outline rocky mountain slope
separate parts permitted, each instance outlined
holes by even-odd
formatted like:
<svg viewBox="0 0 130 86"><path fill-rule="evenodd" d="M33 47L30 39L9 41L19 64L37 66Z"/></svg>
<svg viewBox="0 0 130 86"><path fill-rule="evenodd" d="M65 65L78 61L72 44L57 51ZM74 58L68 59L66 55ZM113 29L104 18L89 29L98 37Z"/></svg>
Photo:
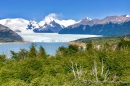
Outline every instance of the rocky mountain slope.
<svg viewBox="0 0 130 86"><path fill-rule="evenodd" d="M58 33L63 34L92 34L97 35L110 36L114 36L129 35L130 33L130 21L127 21L129 22L125 22L120 24L114 23L110 23L112 22L105 24L99 24L91 26L87 25L80 25L79 27L71 28L73 27L65 28Z"/></svg>
<svg viewBox="0 0 130 86"><path fill-rule="evenodd" d="M58 33L64 26L61 25L55 22L55 20L51 21L50 20L49 24L47 23L46 23L40 26L39 24L34 22L35 21L30 21L30 22L27 27L27 29L32 30L36 33Z"/></svg>
<svg viewBox="0 0 130 86"><path fill-rule="evenodd" d="M23 41L22 37L20 36L9 28L4 26L0 24L0 42L14 42Z"/></svg>
<svg viewBox="0 0 130 86"><path fill-rule="evenodd" d="M98 35L111 36L115 36L126 35L130 34L130 16L126 15L122 15L124 16L110 16L105 18L101 20L95 20L97 21L88 19L87 20L83 20L80 22L76 24L70 26L61 30L59 33L62 34L91 34Z"/></svg>
<svg viewBox="0 0 130 86"><path fill-rule="evenodd" d="M105 24L110 22L114 23L118 23L119 24L130 20L130 16L128 15L122 15L118 16L108 16L103 19L91 19L87 17L88 18L85 18L79 22L69 26L70 27L74 28L79 26L82 25L87 25L91 26L99 24Z"/></svg>

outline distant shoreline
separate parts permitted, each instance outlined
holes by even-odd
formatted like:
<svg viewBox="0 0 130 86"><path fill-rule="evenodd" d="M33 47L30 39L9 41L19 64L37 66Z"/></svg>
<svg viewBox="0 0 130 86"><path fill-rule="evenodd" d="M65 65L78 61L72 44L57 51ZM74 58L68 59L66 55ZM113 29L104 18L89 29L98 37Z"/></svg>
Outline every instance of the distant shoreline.
<svg viewBox="0 0 130 86"><path fill-rule="evenodd" d="M72 41L71 42L67 42L69 43L67 44L74 45L80 46L85 48L86 46L86 44L82 42L78 42Z"/></svg>
<svg viewBox="0 0 130 86"><path fill-rule="evenodd" d="M0 42L0 44L24 44L29 42L27 41L22 41L24 42L20 41L22 42Z"/></svg>

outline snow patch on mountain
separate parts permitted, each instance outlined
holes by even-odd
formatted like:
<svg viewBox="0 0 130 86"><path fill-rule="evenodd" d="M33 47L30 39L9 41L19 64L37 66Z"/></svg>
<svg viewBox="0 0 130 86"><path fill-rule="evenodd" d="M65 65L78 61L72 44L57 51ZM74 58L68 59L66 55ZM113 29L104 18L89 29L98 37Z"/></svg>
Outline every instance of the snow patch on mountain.
<svg viewBox="0 0 130 86"><path fill-rule="evenodd" d="M86 20L90 20L91 22L92 19L88 17L85 18Z"/></svg>
<svg viewBox="0 0 130 86"><path fill-rule="evenodd" d="M39 22L39 25L42 26L45 24L49 24L53 21L54 21L62 26L66 27L73 24L78 23L76 21L71 19L67 20L60 20L58 19L58 15L54 13L47 15L44 19L44 20Z"/></svg>
<svg viewBox="0 0 130 86"><path fill-rule="evenodd" d="M39 22L39 25L42 26L46 24L50 24L53 20L57 19L56 16L57 15L53 13L51 14L50 14L44 18L44 20Z"/></svg>
<svg viewBox="0 0 130 86"><path fill-rule="evenodd" d="M126 15L126 17L130 17L130 15Z"/></svg>
<svg viewBox="0 0 130 86"><path fill-rule="evenodd" d="M33 20L28 21L31 22L29 23L33 25L32 26L36 27L34 28L39 28L39 24L35 21Z"/></svg>
<svg viewBox="0 0 130 86"><path fill-rule="evenodd" d="M29 24L29 21L21 18L12 18L14 19L10 18L6 18L8 19L2 19L0 20L0 24L1 24L8 27L14 31L16 31L17 33L17 31L25 33L33 33L33 31L32 30L28 30L26 29L28 24Z"/></svg>
<svg viewBox="0 0 130 86"><path fill-rule="evenodd" d="M56 20L57 23L64 26L65 27L72 25L76 23L78 23L74 20L70 19L68 20Z"/></svg>

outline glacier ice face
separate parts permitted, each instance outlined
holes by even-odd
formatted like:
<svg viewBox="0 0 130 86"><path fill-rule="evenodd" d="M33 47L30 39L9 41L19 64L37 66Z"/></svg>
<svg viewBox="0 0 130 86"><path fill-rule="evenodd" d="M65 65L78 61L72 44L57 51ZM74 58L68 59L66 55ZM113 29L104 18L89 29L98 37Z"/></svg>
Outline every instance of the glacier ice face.
<svg viewBox="0 0 130 86"><path fill-rule="evenodd" d="M80 35L76 34L78 35L70 34L65 34L51 33L37 33L29 34L25 34L17 33L22 36L25 41L34 42L68 42L76 40L82 38L83 38L98 37L100 36L94 35Z"/></svg>

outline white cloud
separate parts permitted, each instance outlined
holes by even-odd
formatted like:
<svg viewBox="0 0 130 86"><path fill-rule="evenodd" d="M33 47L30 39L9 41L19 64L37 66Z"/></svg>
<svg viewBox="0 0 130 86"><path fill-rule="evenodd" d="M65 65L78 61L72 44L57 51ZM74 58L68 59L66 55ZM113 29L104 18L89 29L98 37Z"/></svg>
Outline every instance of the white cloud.
<svg viewBox="0 0 130 86"><path fill-rule="evenodd" d="M48 24L52 21L54 20L56 22L61 25L65 26L66 27L73 24L78 23L76 21L71 19L67 20L59 20L58 18L60 15L53 13L52 13L48 15L44 18L44 20L39 22L39 25L42 26L46 23Z"/></svg>
<svg viewBox="0 0 130 86"><path fill-rule="evenodd" d="M48 24L52 21L57 19L57 15L54 13L47 15L44 19L44 20L39 22L39 25L42 26L45 24Z"/></svg>
<svg viewBox="0 0 130 86"><path fill-rule="evenodd" d="M58 15L59 14L53 13L52 13L48 15L44 18L49 17L51 17L55 19L57 19Z"/></svg>

